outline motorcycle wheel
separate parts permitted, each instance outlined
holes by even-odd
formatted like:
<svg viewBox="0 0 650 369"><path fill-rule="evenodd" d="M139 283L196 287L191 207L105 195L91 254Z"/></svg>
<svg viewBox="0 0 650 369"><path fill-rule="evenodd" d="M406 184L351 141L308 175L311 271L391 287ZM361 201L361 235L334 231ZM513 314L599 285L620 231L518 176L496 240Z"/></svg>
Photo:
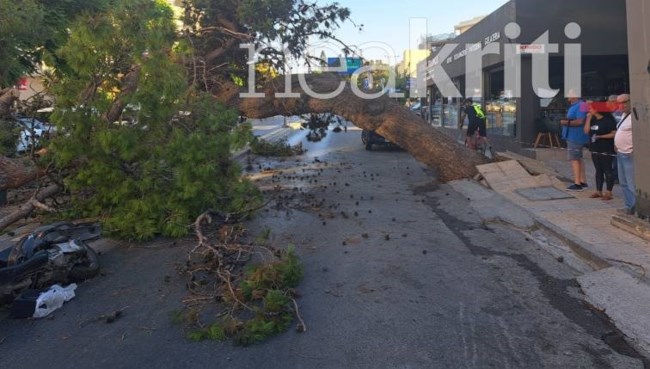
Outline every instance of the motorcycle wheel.
<svg viewBox="0 0 650 369"><path fill-rule="evenodd" d="M94 277L98 274L100 270L99 259L97 253L89 246L84 242L82 244L86 251L86 256L84 260L73 266L68 275L70 280L75 281L83 281Z"/></svg>

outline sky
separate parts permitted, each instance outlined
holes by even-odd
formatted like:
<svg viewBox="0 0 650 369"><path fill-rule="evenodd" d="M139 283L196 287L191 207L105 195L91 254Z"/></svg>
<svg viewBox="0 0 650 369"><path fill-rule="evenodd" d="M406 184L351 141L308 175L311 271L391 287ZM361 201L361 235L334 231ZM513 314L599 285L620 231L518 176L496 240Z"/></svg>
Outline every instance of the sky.
<svg viewBox="0 0 650 369"><path fill-rule="evenodd" d="M351 10L351 18L355 23L364 25L362 33L355 29L349 22L336 32L337 37L349 44L356 45L367 44L363 56L368 59L385 59L381 56L386 52L380 51L379 47L371 48L369 43L381 42L389 45L395 54L396 62L400 62L404 51L410 47L417 48L417 41L421 33L437 34L454 32L454 25L477 16L489 14L509 1L507 0L318 0L319 5L335 1ZM410 20L415 19L412 24L415 31L410 33ZM327 56L336 56L333 51L326 51ZM411 38L409 33L415 34Z"/></svg>

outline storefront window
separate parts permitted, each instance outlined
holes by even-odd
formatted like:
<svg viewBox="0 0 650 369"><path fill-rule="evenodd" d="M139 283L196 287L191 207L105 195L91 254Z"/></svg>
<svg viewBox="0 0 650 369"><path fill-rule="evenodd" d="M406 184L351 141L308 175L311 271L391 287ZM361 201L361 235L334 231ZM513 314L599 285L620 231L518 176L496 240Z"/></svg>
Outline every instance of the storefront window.
<svg viewBox="0 0 650 369"><path fill-rule="evenodd" d="M442 99L440 98L436 98L432 103L430 107L430 122L433 126L440 127L442 126L442 106L443 108Z"/></svg>
<svg viewBox="0 0 650 369"><path fill-rule="evenodd" d="M459 109L460 99L454 98L445 98L446 102L443 107L442 112L443 118L443 122L442 126L449 128L457 128L458 124L459 114Z"/></svg>
<svg viewBox="0 0 650 369"><path fill-rule="evenodd" d="M487 73L487 97L485 103L485 110L487 118L487 127L488 135L497 135L514 137L517 111L517 100L513 98L511 91L504 91L504 74L503 70L500 70Z"/></svg>

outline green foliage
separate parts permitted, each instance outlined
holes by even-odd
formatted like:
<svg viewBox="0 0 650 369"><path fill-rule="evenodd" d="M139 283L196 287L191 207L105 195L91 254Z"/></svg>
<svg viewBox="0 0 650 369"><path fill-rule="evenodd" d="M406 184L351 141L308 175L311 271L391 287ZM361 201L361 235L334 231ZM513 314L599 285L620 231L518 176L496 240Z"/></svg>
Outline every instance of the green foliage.
<svg viewBox="0 0 650 369"><path fill-rule="evenodd" d="M274 264L274 267L278 272L280 279L280 285L285 286L290 288L294 288L298 286L304 275L304 269L298 257L295 252L295 248L290 245L287 251L282 251L282 260Z"/></svg>
<svg viewBox="0 0 650 369"><path fill-rule="evenodd" d="M188 338L193 341L211 340L218 341L224 341L227 337L225 332L223 328L218 324L214 324L199 330L192 331L188 333Z"/></svg>
<svg viewBox="0 0 650 369"><path fill-rule="evenodd" d="M265 315L259 314L254 318L246 322L241 330L235 337L235 344L245 346L263 341L267 338L285 331L289 328L293 319L293 314L290 312L283 312L276 315Z"/></svg>
<svg viewBox="0 0 650 369"><path fill-rule="evenodd" d="M287 143L286 139L274 142L270 142L263 139L259 139L258 137L254 137L250 143L251 153L261 156L282 157L286 157L290 156L299 155L303 153L302 147L293 147Z"/></svg>
<svg viewBox="0 0 650 369"><path fill-rule="evenodd" d="M286 297L282 291L278 290L268 290L263 302L264 304L264 308L267 312L276 313L280 312L289 304L290 300Z"/></svg>
<svg viewBox="0 0 650 369"><path fill-rule="evenodd" d="M255 239L255 244L260 244L262 245L267 243L270 239L271 233L271 229L269 228L265 228Z"/></svg>
<svg viewBox="0 0 650 369"><path fill-rule="evenodd" d="M19 136L18 135L19 130L16 128L16 124L14 121L0 118L0 155L7 156L13 155L16 150L16 143Z"/></svg>
<svg viewBox="0 0 650 369"><path fill-rule="evenodd" d="M227 337L234 337L235 344L242 345L248 345L260 342L269 337L286 331L290 326L294 317L294 308L292 302L293 289L298 286L303 276L303 267L292 246L286 251L280 252L278 260L270 263L256 265L248 268L244 278L236 289L238 295L242 302L253 308L244 315L253 314L242 321L231 316L225 317L206 327L192 330L188 335L189 339L198 341L203 340L223 340ZM195 326L199 323L194 310L190 310L180 316L174 315L176 321Z"/></svg>
<svg viewBox="0 0 650 369"><path fill-rule="evenodd" d="M285 71L285 56L283 51L266 47L270 45L283 45L291 57L311 62L313 56L308 55L308 44L315 39L334 39L333 30L340 27L341 23L349 18L350 12L347 8L341 7L336 3L326 4L304 0L192 0L184 2L185 9L183 21L187 28L187 34L199 54L206 55L232 40L238 46L240 37L234 38L231 30L250 35L252 43L259 49L260 63L279 71ZM216 67L209 73L222 74L225 70L231 80L237 77L243 81L247 81L247 68L245 54L240 50L230 46L228 51L219 54L218 58L208 61ZM344 53L350 53L349 49L345 46ZM258 76L258 80L262 80L264 76ZM202 32L207 28L211 32Z"/></svg>
<svg viewBox="0 0 650 369"><path fill-rule="evenodd" d="M282 251L280 260L270 263L252 266L246 272L246 278L241 284L241 289L247 299L251 299L256 294L255 291L264 291L273 289L294 288L299 284L303 277L304 271L299 259L295 253L295 249L291 247L286 251Z"/></svg>
<svg viewBox="0 0 650 369"><path fill-rule="evenodd" d="M67 26L80 14L93 14L109 7L114 0L95 0L91 1L83 0L0 0L0 52L0 86L12 86L20 76L34 72L40 67L41 61L46 61L49 66L65 70L65 65L64 61L54 56L53 51L63 44L67 38Z"/></svg>
<svg viewBox="0 0 650 369"><path fill-rule="evenodd" d="M19 2L12 0L0 0L0 36L0 81L0 86L13 85L21 75L28 71L32 64L32 55L22 50L31 49L43 42L40 26L45 16L44 9L35 1L31 0L27 0Z"/></svg>
<svg viewBox="0 0 650 369"><path fill-rule="evenodd" d="M59 168L76 167L64 182L72 192L71 203L68 213L71 217L98 217L111 235L124 238L142 240L161 234L173 237L185 236L196 216L210 208L231 212L258 201L257 191L252 184L241 179L239 167L231 159L231 150L244 145L250 136L250 126L238 124L237 113L217 104L210 95L194 92L188 83L184 68L176 62L173 50L176 39L171 10L161 1L123 0L100 17L83 17L72 25L69 42L59 51L59 56L65 59L72 72L61 79L55 90L59 109L52 115L61 133L52 144L53 157ZM107 121L106 116L115 104L123 104L127 108L116 122ZM137 88L121 93L133 80L137 78Z"/></svg>
<svg viewBox="0 0 650 369"><path fill-rule="evenodd" d="M170 315L170 319L173 325L174 324L180 324L184 322L184 312L181 310L174 310L168 315Z"/></svg>

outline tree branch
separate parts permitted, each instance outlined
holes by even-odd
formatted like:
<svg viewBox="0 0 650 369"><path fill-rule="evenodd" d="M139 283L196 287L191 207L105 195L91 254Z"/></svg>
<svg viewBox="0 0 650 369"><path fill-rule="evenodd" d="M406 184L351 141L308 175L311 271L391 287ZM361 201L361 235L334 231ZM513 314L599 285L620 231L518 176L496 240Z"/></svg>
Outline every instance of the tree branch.
<svg viewBox="0 0 650 369"><path fill-rule="evenodd" d="M3 230L10 225L17 221L30 215L33 210L38 207L38 204L42 204L42 200L43 201L49 197L53 196L60 192L63 189L57 185L52 185L47 187L42 191L34 194L31 199L24 204L16 211L6 216L0 220L0 230Z"/></svg>
<svg viewBox="0 0 650 369"><path fill-rule="evenodd" d="M231 38L222 46L212 51L205 56L205 60L206 64L210 63L221 56L229 51L230 51L237 41L237 39Z"/></svg>
<svg viewBox="0 0 650 369"><path fill-rule="evenodd" d="M110 123L117 121L121 115L126 105L123 98L128 95L136 91L140 74L141 67L138 65L133 65L128 73L122 79L120 92L118 96L114 101L109 110L105 116L105 120Z"/></svg>

